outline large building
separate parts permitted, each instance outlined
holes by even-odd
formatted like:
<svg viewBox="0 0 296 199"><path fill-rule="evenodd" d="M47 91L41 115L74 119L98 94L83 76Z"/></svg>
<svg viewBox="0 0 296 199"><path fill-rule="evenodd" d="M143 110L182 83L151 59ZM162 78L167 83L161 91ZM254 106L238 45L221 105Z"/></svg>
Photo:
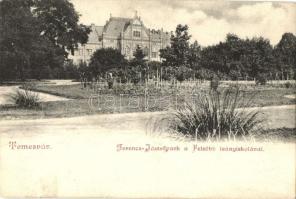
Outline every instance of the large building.
<svg viewBox="0 0 296 199"><path fill-rule="evenodd" d="M170 45L170 39L171 33L162 31L164 29L158 30L150 29L146 28L142 21L140 17L135 14L134 18L128 18L112 17L111 14L109 19L104 26L97 26L93 24L91 26L91 30L88 41L86 44L80 46L75 50L74 55L70 55L69 59L73 60L73 63L77 63L84 62L88 63L90 59L92 54L98 49L103 48L112 48L120 50L126 59L133 59L133 54L138 46L142 49L146 56L146 59L150 61L161 61L159 53L160 49L162 49Z"/></svg>

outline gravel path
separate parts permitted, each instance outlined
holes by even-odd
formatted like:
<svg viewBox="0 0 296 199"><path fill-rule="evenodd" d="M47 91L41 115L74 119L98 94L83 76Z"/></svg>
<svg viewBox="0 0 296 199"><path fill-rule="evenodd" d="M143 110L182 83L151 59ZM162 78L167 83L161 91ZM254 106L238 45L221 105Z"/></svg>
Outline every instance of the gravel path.
<svg viewBox="0 0 296 199"><path fill-rule="evenodd" d="M19 86L0 86L0 105L3 105L12 104L14 103L10 100L9 95L14 93L15 91L19 89ZM44 93L29 91L33 93L38 93L39 97L40 97L40 101L44 102L51 101L58 101L71 100L66 98L53 95Z"/></svg>
<svg viewBox="0 0 296 199"><path fill-rule="evenodd" d="M291 99L296 99L296 95L285 95L284 97Z"/></svg>

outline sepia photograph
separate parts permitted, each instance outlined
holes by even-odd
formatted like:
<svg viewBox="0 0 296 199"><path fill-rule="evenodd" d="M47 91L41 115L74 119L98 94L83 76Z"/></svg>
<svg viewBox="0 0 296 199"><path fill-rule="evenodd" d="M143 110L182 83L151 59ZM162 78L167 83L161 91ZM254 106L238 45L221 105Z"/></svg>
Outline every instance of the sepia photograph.
<svg viewBox="0 0 296 199"><path fill-rule="evenodd" d="M0 0L0 198L33 198L133 198L223 199L229 198L292 199L296 197L296 33L296 1L182 0Z"/></svg>

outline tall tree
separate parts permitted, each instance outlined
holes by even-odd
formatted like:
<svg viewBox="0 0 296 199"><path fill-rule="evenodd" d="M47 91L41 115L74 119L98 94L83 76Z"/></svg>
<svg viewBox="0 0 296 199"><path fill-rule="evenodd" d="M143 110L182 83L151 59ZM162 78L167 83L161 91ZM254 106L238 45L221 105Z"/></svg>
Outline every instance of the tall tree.
<svg viewBox="0 0 296 199"><path fill-rule="evenodd" d="M4 0L0 2L0 56L1 60L0 65L0 79L35 78L39 78L42 68L49 68L48 72L53 68L62 66L67 54L66 50L72 50L76 47L78 43L85 43L89 32L89 28L82 25L77 24L79 15L75 11L73 5L66 0Z"/></svg>
<svg viewBox="0 0 296 199"><path fill-rule="evenodd" d="M1 79L12 79L18 78L25 79L25 73L29 70L30 62L30 51L33 43L36 38L38 38L38 33L34 27L38 26L38 23L33 16L30 9L33 3L31 0L14 0L10 1L6 0L0 1L0 9L1 13L0 17L0 35L1 33L0 42L0 69Z"/></svg>
<svg viewBox="0 0 296 199"><path fill-rule="evenodd" d="M78 47L78 43L82 44L86 43L88 39L88 35L90 32L90 28L82 24L78 24L79 18L79 14L75 10L73 4L67 0L34 0L34 8L33 12L37 17L37 18L41 23L41 34L47 37L55 44L69 51L73 54L74 53L74 49Z"/></svg>
<svg viewBox="0 0 296 199"><path fill-rule="evenodd" d="M284 33L282 36L281 40L279 42L276 46L274 50L275 57L277 58L277 63L278 69L282 74L282 78L288 78L289 74L295 78L296 70L296 36L291 33Z"/></svg>
<svg viewBox="0 0 296 199"><path fill-rule="evenodd" d="M196 69L196 70L200 68L201 49L201 47L198 43L197 41L193 41L195 42L192 44L190 44L190 46L188 54L188 63L190 67Z"/></svg>
<svg viewBox="0 0 296 199"><path fill-rule="evenodd" d="M272 53L273 48L272 47L269 40L261 37L257 38L252 38L251 40L247 39L244 44L245 50L244 49L243 54L242 64L243 64L245 69L252 78L260 78L263 76L266 80L269 71L272 71L274 65Z"/></svg>
<svg viewBox="0 0 296 199"><path fill-rule="evenodd" d="M99 75L104 76L106 72L107 72L113 69L121 69L125 63L126 62L124 58L124 57L119 50L116 50L112 48L103 48L96 51L95 51L91 58L89 66L94 76L98 76Z"/></svg>
<svg viewBox="0 0 296 199"><path fill-rule="evenodd" d="M187 65L188 63L189 49L189 41L191 37L188 32L189 27L186 25L182 25L180 24L176 27L175 34L172 34L171 39L171 46L161 50L160 53L161 59L162 57L165 61L164 60L165 65L178 67L182 65Z"/></svg>
<svg viewBox="0 0 296 199"><path fill-rule="evenodd" d="M137 47L133 55L134 55L134 59L132 59L129 63L128 69L129 71L129 75L128 75L132 82L136 83L140 82L138 81L144 82L145 78L146 80L148 76L148 66L146 60L144 59L146 55L145 54L143 50L140 46L137 46Z"/></svg>

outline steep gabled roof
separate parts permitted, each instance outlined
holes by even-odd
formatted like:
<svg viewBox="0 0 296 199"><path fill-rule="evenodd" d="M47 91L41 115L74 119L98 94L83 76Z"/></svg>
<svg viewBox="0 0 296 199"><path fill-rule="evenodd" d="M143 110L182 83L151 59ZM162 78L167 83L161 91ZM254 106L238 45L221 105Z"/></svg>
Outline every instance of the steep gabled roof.
<svg viewBox="0 0 296 199"><path fill-rule="evenodd" d="M125 28L133 19L129 18L111 17L104 27L103 31L107 36L118 37L120 36L120 34Z"/></svg>
<svg viewBox="0 0 296 199"><path fill-rule="evenodd" d="M88 43L96 43L100 42L99 39L100 36L101 38L103 30L103 26L95 26L93 23L91 26L91 31L89 35L87 36L89 36L88 41Z"/></svg>

